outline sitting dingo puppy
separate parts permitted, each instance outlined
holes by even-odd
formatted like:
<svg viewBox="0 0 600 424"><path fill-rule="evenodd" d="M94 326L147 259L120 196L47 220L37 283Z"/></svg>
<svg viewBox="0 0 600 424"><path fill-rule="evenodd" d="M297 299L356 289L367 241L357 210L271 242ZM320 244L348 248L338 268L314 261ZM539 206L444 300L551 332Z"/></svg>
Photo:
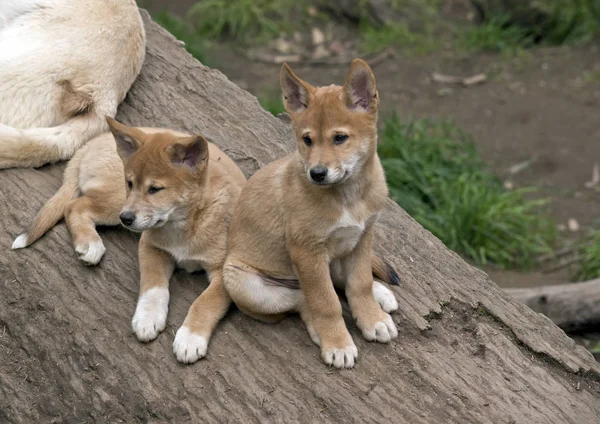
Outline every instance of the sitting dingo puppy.
<svg viewBox="0 0 600 424"><path fill-rule="evenodd" d="M268 165L251 177L241 194L231 221L228 243L228 254L223 272L225 287L238 307L252 317L267 321L278 320L285 312L299 312L313 341L320 346L324 363L340 368L352 368L357 356L357 349L344 323L340 304L333 286L344 288L353 315L366 340L388 342L397 336L397 329L389 313L398 307L392 292L380 283L372 281L372 273L388 283L396 284L400 281L392 267L372 254L374 224L387 199L388 191L382 167L376 152L377 140L376 122L379 100L373 73L364 61L356 59L352 64L344 86L314 87L299 79L285 63L281 71L281 85L285 108L290 114L298 147L297 151Z"/></svg>
<svg viewBox="0 0 600 424"><path fill-rule="evenodd" d="M211 284L192 305L182 326L177 332L173 348L178 361L191 363L205 356L212 331L232 302L222 284L222 267L225 259L228 224L235 203L246 181L244 175L234 162L216 146L199 135L192 136L167 129L149 128L131 128L107 118L112 133L98 137L79 150L67 167L63 186L38 214L29 230L15 240L14 249L31 243L59 221L64 214L80 259L89 264L97 263L104 252L104 246L95 229L95 224L116 225L119 221L130 230L142 233L139 245L140 293L132 324L133 330L140 341L152 341L165 328L169 301L169 279L177 265L191 272L203 268Z"/></svg>
<svg viewBox="0 0 600 424"><path fill-rule="evenodd" d="M69 159L79 147L92 138L108 130L104 116L115 116L117 109L141 69L145 54L145 34L140 14L134 0L0 0L0 168L21 167L38 167L48 163Z"/></svg>

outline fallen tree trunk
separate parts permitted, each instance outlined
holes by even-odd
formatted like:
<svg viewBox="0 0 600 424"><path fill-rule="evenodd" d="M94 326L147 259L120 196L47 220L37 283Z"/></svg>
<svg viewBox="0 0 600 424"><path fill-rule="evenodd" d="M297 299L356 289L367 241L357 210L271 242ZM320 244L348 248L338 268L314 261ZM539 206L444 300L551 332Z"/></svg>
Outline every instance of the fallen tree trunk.
<svg viewBox="0 0 600 424"><path fill-rule="evenodd" d="M139 343L131 333L130 323L138 291L137 236L120 229L106 229L102 233L108 251L100 266L88 269L79 263L64 225L60 225L29 249L9 252L12 240L60 184L62 165L36 170L8 170L0 173L0 246L0 418L0 422L264 422L561 423L596 423L600 414L600 367L586 350L576 344L553 323L505 294L484 274L464 262L390 200L376 227L376 251L394 265L404 281L395 291L402 311L394 316L401 336L388 346L364 342L350 318L348 323L360 353L354 370L336 371L324 366L298 317L292 317L276 325L259 324L234 310L222 321L213 338L207 358L189 367L178 364L171 351L173 337L189 306L206 284L204 277L177 272L171 282L171 306L166 331L150 344ZM265 112L254 97L227 80L219 71L208 69L193 59L174 38L158 27L143 13L148 35L148 54L142 73L119 110L118 118L131 125L165 126L188 131L201 131L230 154L248 175L294 148L290 126Z"/></svg>
<svg viewBox="0 0 600 424"><path fill-rule="evenodd" d="M535 311L544 314L565 331L572 332L587 330L594 328L600 328L600 278L586 282L544 286L539 287L506 289L506 292Z"/></svg>

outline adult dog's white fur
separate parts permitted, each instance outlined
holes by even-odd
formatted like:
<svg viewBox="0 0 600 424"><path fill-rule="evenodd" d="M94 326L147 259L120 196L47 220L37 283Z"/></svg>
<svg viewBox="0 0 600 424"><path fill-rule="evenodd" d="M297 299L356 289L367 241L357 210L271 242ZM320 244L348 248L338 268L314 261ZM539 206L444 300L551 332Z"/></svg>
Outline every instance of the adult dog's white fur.
<svg viewBox="0 0 600 424"><path fill-rule="evenodd" d="M139 73L145 56L145 34L140 14L134 0L0 0L0 168L21 167L35 167L70 158L81 145L102 132L108 131L105 116L115 117L117 108Z"/></svg>

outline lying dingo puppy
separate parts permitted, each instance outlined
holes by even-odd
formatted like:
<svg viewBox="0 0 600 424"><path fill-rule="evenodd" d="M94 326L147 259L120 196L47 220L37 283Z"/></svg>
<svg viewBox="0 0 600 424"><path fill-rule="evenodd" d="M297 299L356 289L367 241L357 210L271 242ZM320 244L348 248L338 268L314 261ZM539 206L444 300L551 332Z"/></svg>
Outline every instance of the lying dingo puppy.
<svg viewBox="0 0 600 424"><path fill-rule="evenodd" d="M0 168L21 167L37 167L48 163L69 159L79 147L92 138L108 130L104 116L115 116L117 109L141 69L145 54L145 35L141 16L134 0L0 0Z"/></svg>
<svg viewBox="0 0 600 424"><path fill-rule="evenodd" d="M290 114L298 147L297 151L268 165L250 178L240 197L231 221L228 243L228 254L223 272L225 287L238 307L252 317L268 321L279 319L285 312L299 312L313 341L320 345L323 361L338 368L352 368L357 356L357 349L343 321L341 307L333 286L344 287L353 316L366 339L381 342L388 342L397 336L397 329L389 313L398 307L392 292L380 283L372 281L372 273L390 284L397 284L399 279L393 268L372 254L374 224L387 199L388 191L382 167L377 154L377 114L379 103L374 76L366 63L357 58L352 64L344 86L314 87L299 79L285 63L281 71L281 85L285 108Z"/></svg>
<svg viewBox="0 0 600 424"><path fill-rule="evenodd" d="M132 324L133 330L140 341L152 341L165 328L169 301L169 280L176 266L180 266L191 272L201 268L206 271L210 284L192 305L182 326L178 331L174 343L174 353L180 362L191 363L205 356L212 331L232 302L222 284L222 266L225 260L228 223L235 203L246 180L242 172L232 160L216 146L199 135L192 136L171 130L152 128L130 128L107 117L112 132L92 140L75 155L66 169L64 183L60 190L39 212L29 230L15 240L14 249L30 244L58 222L64 213L76 250L84 262L92 264L99 262L105 248L95 229L95 224L116 225L119 221L130 230L142 233L139 246L140 280L140 293Z"/></svg>

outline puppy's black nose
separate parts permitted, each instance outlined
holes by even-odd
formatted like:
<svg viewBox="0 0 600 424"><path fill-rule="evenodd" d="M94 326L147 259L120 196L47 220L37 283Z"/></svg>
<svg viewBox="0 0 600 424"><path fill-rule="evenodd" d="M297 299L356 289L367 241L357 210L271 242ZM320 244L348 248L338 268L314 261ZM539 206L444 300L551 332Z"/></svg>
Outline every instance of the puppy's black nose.
<svg viewBox="0 0 600 424"><path fill-rule="evenodd" d="M327 167L321 166L316 166L310 169L310 176L312 180L318 183L323 182L325 179L327 175L328 171Z"/></svg>
<svg viewBox="0 0 600 424"><path fill-rule="evenodd" d="M126 226L130 226L134 222L136 217L134 212L128 211L127 211L120 214L120 219L122 223Z"/></svg>

